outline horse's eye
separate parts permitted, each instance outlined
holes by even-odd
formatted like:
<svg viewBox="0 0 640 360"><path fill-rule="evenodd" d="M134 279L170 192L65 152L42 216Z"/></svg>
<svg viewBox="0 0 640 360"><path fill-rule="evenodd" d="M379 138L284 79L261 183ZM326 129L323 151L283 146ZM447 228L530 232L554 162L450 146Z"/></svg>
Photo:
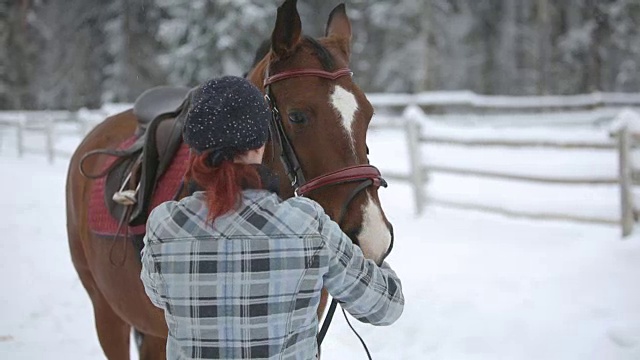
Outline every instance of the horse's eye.
<svg viewBox="0 0 640 360"><path fill-rule="evenodd" d="M292 123L299 124L303 124L307 123L307 117L305 113L301 112L293 112L289 113L289 119Z"/></svg>

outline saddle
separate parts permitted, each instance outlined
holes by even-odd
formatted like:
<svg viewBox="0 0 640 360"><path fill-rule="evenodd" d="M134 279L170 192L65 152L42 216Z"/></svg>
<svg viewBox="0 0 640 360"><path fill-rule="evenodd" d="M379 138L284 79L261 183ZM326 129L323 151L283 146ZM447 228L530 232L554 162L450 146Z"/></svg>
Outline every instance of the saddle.
<svg viewBox="0 0 640 360"><path fill-rule="evenodd" d="M190 88L162 86L147 90L137 98L133 107L133 112L138 121L134 142L129 146L115 151L101 152L118 158L111 167L107 169L105 184L104 200L110 214L124 224L135 226L145 224L148 216L151 201L158 179L165 173L182 142L182 129L191 100L192 94Z"/></svg>

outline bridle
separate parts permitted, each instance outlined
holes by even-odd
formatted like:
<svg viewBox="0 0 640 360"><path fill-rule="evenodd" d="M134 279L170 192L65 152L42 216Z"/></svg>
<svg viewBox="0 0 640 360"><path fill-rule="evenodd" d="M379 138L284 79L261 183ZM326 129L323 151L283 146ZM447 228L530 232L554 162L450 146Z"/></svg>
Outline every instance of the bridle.
<svg viewBox="0 0 640 360"><path fill-rule="evenodd" d="M358 186L353 189L343 204L339 215L336 219L337 223L342 225L348 206L359 193L371 186L378 187L387 187L387 183L377 168L371 165L358 165L346 167L314 178L306 182L300 162L290 141L283 127L282 118L277 106L276 100L271 90L271 84L284 80L297 77L310 76L334 80L344 76L352 76L352 71L348 68L342 68L332 72L316 69L299 69L286 71L269 76L269 66L266 66L264 85L265 93L265 99L271 108L272 116L270 123L270 131L272 140L277 146L282 164L294 190L295 196L304 196L316 190L330 186L359 182ZM317 337L317 341L319 349L325 336L337 305L337 301L333 298ZM370 358L369 352L362 338L356 333ZM392 249L393 241L385 256L386 257ZM351 329L355 331L349 322Z"/></svg>
<svg viewBox="0 0 640 360"><path fill-rule="evenodd" d="M346 67L333 72L316 69L300 69L287 71L269 76L267 66L267 73L263 84L265 89L265 99L271 108L272 114L270 129L273 141L277 144L281 161L293 188L296 196L303 196L315 190L328 186L356 182L365 182L369 184L358 191L363 191L367 186L386 187L387 183L382 177L380 171L372 165L358 165L346 167L333 172L316 177L307 182L300 163L293 147L284 129L281 116L271 89L272 84L283 80L298 77L311 76L335 80L343 76L352 76L352 71ZM342 220L343 213L338 219Z"/></svg>

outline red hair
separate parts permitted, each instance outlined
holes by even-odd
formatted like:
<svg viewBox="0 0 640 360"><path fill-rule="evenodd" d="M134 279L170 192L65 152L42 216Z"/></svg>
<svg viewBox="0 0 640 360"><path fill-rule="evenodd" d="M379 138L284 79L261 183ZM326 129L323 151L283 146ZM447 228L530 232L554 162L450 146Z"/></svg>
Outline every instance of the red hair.
<svg viewBox="0 0 640 360"><path fill-rule="evenodd" d="M212 166L209 159L210 152L205 152L198 155L191 154L189 162L189 166L185 178L185 184L192 180L205 192L206 202L208 209L208 220L212 222L218 217L227 213L235 209L238 205L243 188L262 188L262 182L259 174L255 166L239 163L235 163L231 160L222 161L218 166Z"/></svg>

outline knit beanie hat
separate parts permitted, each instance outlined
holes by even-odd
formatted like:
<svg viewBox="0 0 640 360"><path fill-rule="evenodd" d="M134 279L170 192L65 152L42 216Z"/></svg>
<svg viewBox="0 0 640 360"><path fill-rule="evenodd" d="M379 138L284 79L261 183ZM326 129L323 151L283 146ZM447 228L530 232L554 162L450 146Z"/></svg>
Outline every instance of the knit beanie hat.
<svg viewBox="0 0 640 360"><path fill-rule="evenodd" d="M226 76L207 81L196 90L186 117L183 133L184 142L199 154L211 150L211 161L214 166L224 160L231 160L236 155L250 150L259 148L267 142L269 123L272 114L261 92L247 80L239 77L231 76Z"/></svg>

